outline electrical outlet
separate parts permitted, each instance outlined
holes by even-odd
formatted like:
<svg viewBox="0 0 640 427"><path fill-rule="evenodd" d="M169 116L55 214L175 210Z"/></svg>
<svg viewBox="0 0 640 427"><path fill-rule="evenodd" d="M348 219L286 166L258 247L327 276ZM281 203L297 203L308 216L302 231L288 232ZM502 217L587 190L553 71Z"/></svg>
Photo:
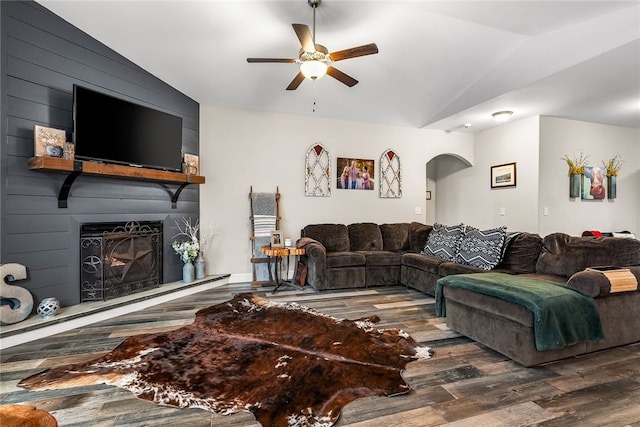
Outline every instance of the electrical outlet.
<svg viewBox="0 0 640 427"><path fill-rule="evenodd" d="M503 207L502 206L499 210L499 212L500 216L504 216L506 213L506 209Z"/></svg>
<svg viewBox="0 0 640 427"><path fill-rule="evenodd" d="M420 215L422 214L422 210L421 207L415 207L414 210L415 215Z"/></svg>
<svg viewBox="0 0 640 427"><path fill-rule="evenodd" d="M549 214L549 209L548 207L544 207L543 210L543 214L544 216L548 216Z"/></svg>

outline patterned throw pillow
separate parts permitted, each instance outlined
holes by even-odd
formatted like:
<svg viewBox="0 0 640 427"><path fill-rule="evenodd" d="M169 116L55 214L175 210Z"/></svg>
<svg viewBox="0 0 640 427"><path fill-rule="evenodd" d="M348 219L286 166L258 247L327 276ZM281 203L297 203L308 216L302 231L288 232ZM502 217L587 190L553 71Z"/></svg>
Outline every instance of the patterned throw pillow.
<svg viewBox="0 0 640 427"><path fill-rule="evenodd" d="M490 270L497 266L502 257L502 250L505 242L506 232L506 227L502 226L494 229L486 230L472 230L466 233L462 239L457 253L455 259L457 263L464 264L480 268L486 270Z"/></svg>
<svg viewBox="0 0 640 427"><path fill-rule="evenodd" d="M432 230L429 235L424 248L421 253L424 255L430 256L448 261L454 261L466 229L465 225L461 224L453 226L446 226L441 224L435 223Z"/></svg>

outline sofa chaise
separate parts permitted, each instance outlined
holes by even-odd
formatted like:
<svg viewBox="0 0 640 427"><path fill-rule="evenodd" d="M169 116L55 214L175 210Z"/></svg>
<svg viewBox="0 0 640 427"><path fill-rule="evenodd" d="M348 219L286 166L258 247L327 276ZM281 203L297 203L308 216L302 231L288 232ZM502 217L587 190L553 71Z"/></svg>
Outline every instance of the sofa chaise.
<svg viewBox="0 0 640 427"><path fill-rule="evenodd" d="M577 342L557 349L539 350L535 338L536 319L532 312L513 302L481 293L442 284L442 297L445 301L447 325L452 329L505 355L525 366L531 366L640 341L640 289L616 292L611 283L603 273L585 269L597 266L627 266L636 283L640 282L640 240L608 237L596 238L573 237L562 233L553 233L544 238L541 252L536 263L535 272L522 274L517 277L531 278L561 285L577 290L595 304L604 336L603 340ZM456 277L452 276L442 281L456 281ZM518 280L513 280L511 286L518 286Z"/></svg>

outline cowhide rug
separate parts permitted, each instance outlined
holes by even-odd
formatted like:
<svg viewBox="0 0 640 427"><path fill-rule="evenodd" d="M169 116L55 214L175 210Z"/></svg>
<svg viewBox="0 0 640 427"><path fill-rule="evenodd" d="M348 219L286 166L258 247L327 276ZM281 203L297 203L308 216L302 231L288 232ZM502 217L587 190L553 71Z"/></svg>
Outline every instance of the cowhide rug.
<svg viewBox="0 0 640 427"><path fill-rule="evenodd" d="M229 301L198 311L192 324L170 332L132 336L107 355L90 362L57 367L32 376L22 381L19 385L30 390L54 389L101 383L111 384L130 390L140 398L167 405L205 409L220 414L229 414L244 410L252 412L263 426L331 426L336 422L344 405L358 398L375 395L391 396L408 392L409 388L401 377L401 372L409 361L432 356L433 351L420 346L404 332L396 329L380 330L372 325L380 319L372 318L355 321L337 319L299 305L275 303L252 294L240 294Z"/></svg>

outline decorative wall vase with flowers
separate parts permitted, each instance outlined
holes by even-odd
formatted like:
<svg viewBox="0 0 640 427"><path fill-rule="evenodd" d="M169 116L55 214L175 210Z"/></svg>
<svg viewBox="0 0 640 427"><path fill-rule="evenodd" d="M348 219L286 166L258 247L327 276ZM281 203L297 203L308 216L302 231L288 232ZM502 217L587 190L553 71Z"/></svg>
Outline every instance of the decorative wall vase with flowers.
<svg viewBox="0 0 640 427"><path fill-rule="evenodd" d="M566 155L561 160L565 160L570 170L568 171L570 179L569 194L571 198L581 197L581 188L582 176L585 172L585 168L589 159L589 156L585 156L582 152L578 158L571 158Z"/></svg>
<svg viewBox="0 0 640 427"><path fill-rule="evenodd" d="M569 175L570 179L569 183L570 185L569 190L569 194L571 198L575 198L580 197L581 193L581 191L582 175L578 174L571 174Z"/></svg>
<svg viewBox="0 0 640 427"><path fill-rule="evenodd" d="M617 179L618 173L621 168L622 162L620 154L618 153L612 158L607 161L609 162L603 162L603 164L606 169L608 196L609 199L615 199L617 196Z"/></svg>
<svg viewBox="0 0 640 427"><path fill-rule="evenodd" d="M608 197L610 199L615 199L617 196L617 176L609 176L607 177Z"/></svg>

